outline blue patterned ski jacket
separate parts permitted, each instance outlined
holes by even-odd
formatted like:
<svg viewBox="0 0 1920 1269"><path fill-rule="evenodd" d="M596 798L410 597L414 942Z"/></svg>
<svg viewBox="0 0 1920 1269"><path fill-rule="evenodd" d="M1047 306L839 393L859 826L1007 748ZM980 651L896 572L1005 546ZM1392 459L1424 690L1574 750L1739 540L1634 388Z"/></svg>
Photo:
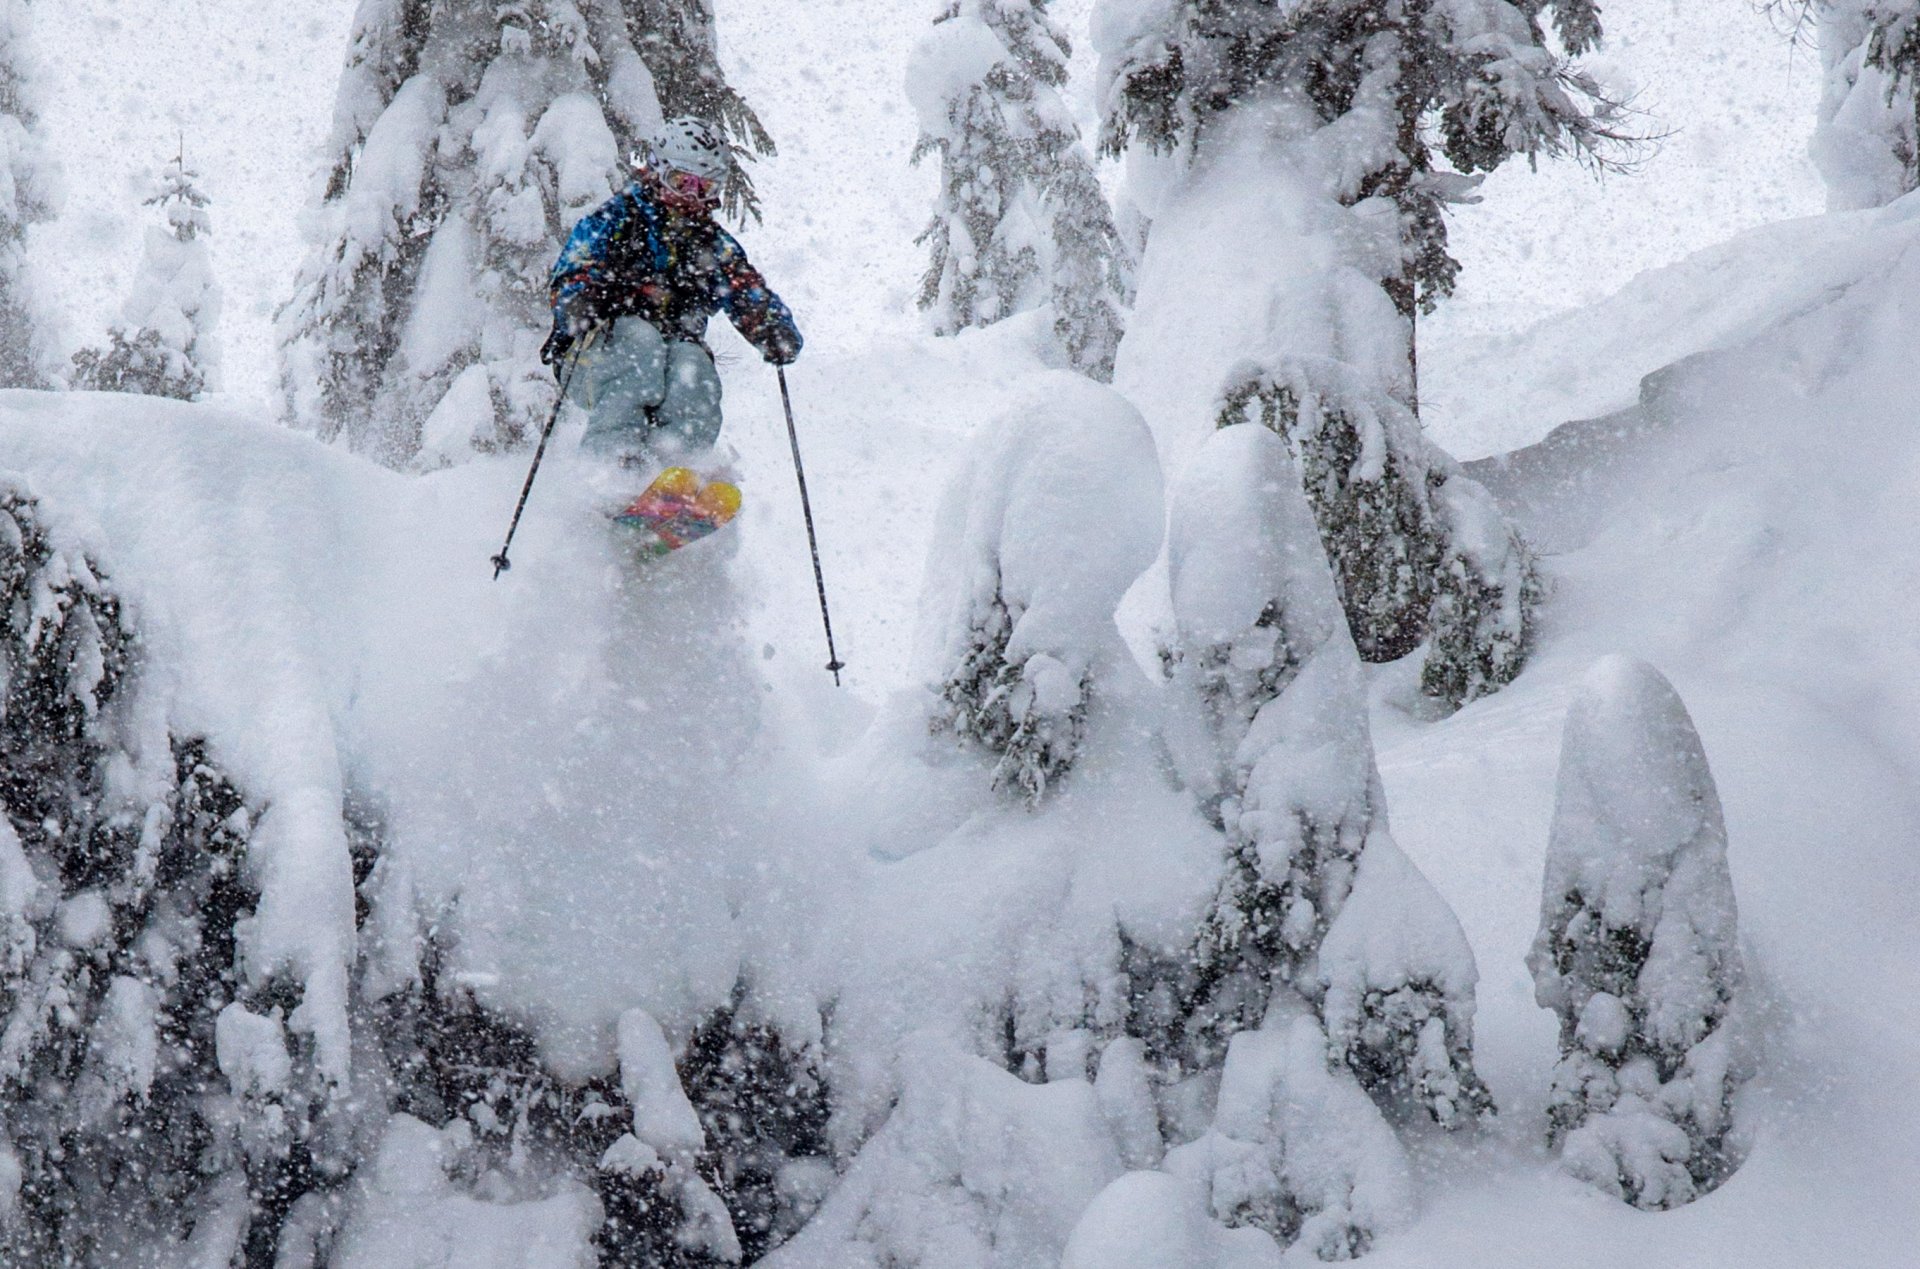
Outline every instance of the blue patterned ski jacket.
<svg viewBox="0 0 1920 1269"><path fill-rule="evenodd" d="M555 265L549 282L556 336L548 345L556 363L574 337L592 323L635 314L653 323L666 337L702 342L710 315L723 309L740 333L769 360L785 365L800 351L802 339L790 311L750 263L739 243L707 214L685 212L666 207L638 180L577 223Z"/></svg>

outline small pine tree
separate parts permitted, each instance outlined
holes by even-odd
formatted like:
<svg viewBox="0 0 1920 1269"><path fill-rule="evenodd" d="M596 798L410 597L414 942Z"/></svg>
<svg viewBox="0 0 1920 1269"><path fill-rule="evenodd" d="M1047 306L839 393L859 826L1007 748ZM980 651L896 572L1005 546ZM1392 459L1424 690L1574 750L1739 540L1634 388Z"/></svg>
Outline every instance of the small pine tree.
<svg viewBox="0 0 1920 1269"><path fill-rule="evenodd" d="M206 240L210 232L206 195L197 187L198 174L186 165L183 151L165 167L155 191L143 205L160 207L166 225L148 230L140 271L120 318L109 331L110 343L105 349L88 349L74 355L76 388L138 393L192 401L207 388L218 361L212 333L219 316L220 297L213 280Z"/></svg>
<svg viewBox="0 0 1920 1269"><path fill-rule="evenodd" d="M1410 1161L1395 1134L1348 1071L1326 1062L1326 1037L1312 1017L1294 1015L1261 1028L1235 1033L1221 1064L1215 1114L1207 1133L1168 1152L1164 1169L1200 1184L1215 1218L1229 1226L1263 1229L1283 1246L1297 1246L1324 1261L1345 1261L1367 1254L1377 1236L1411 1222L1414 1208Z"/></svg>
<svg viewBox="0 0 1920 1269"><path fill-rule="evenodd" d="M1666 679L1644 662L1613 656L1590 671L1568 713L1544 884L1540 927L1528 959L1539 1003L1559 1016L1562 1057L1554 1072L1549 1134L1570 1172L1642 1209L1678 1207L1723 1182L1739 1163L1731 1140L1733 1099L1739 1076L1728 1025L1742 977L1722 811L1701 743L1684 706Z"/></svg>
<svg viewBox="0 0 1920 1269"><path fill-rule="evenodd" d="M1434 602L1430 611L1429 650L1422 667L1422 687L1426 694L1455 708L1498 690L1518 676L1532 651L1534 617L1542 598L1543 588L1532 549L1503 515L1484 486L1455 472L1436 483L1430 475L1433 507L1448 527L1447 540L1451 548L1436 574Z"/></svg>
<svg viewBox="0 0 1920 1269"><path fill-rule="evenodd" d="M711 12L706 0L479 0L428 4L418 0L362 0L338 96L331 173L320 205L322 230L278 319L284 395L290 420L391 464L441 463L523 441L553 404L555 385L537 355L549 323L545 281L571 224L625 183L625 160L666 113L705 117L733 138L737 154L772 151L768 137L719 72ZM742 171L725 191L731 210L754 210L752 187Z"/></svg>
<svg viewBox="0 0 1920 1269"><path fill-rule="evenodd" d="M1785 0L1774 7L1791 9L1799 21L1814 20L1826 78L1812 152L1828 184L1831 204L1837 211L1881 206L1920 186L1920 92L1916 92L1916 79L1920 79L1920 4L1912 0Z"/></svg>
<svg viewBox="0 0 1920 1269"><path fill-rule="evenodd" d="M941 687L941 700L931 723L935 732L950 732L998 755L993 778L994 787L1014 792L1033 804L1070 772L1085 738L1090 677L1083 669L1078 675L1055 654L1021 658L1013 653L1012 637L1020 612L1017 600L1010 604L1003 591L997 591L967 631L967 652Z"/></svg>
<svg viewBox="0 0 1920 1269"><path fill-rule="evenodd" d="M1047 12L1047 0L952 0L918 50L908 78L922 127L913 160L938 152L941 159L941 191L932 220L918 240L930 245L931 258L919 299L941 334L951 334L1051 302L1056 336L1071 366L1102 381L1111 380L1129 268L1107 202L1063 96L1070 43Z"/></svg>
<svg viewBox="0 0 1920 1269"><path fill-rule="evenodd" d="M1593 81L1549 49L1543 22L1549 13L1568 54L1586 52L1599 38L1598 9L1590 0L1454 5L1422 0L1389 5L1363 0L1284 6L1253 0L1188 0L1156 5L1110 4L1114 11L1102 29L1103 147L1116 154L1133 146L1163 155L1170 186L1143 259L1141 307L1159 310L1138 373L1158 378L1199 365L1221 375L1212 398L1218 425L1260 420L1289 440L1308 490L1357 648L1369 662L1404 657L1434 633L1436 602L1454 596L1450 635L1429 685L1451 700L1494 685L1518 664L1509 654L1457 647L1461 635L1525 649L1528 603L1504 589L1526 584L1525 550L1504 520L1458 525L1457 510L1490 505L1476 496L1437 501L1437 487L1471 481L1420 433L1412 321L1452 291L1459 266L1447 248L1445 207L1510 157L1565 153L1601 158L1618 135L1612 110ZM1216 279L1229 274L1262 298L1238 309L1253 327L1224 342L1207 316L1219 304ZM1476 543L1499 544L1496 559L1468 558ZM1228 343L1236 351L1215 370L1208 357ZM1474 590L1481 584L1502 588L1492 602Z"/></svg>
<svg viewBox="0 0 1920 1269"><path fill-rule="evenodd" d="M1112 614L1131 583L1151 562L1161 536L1161 479L1150 436L1138 412L1114 392L1066 371L1053 371L1023 400L976 436L967 464L946 493L936 529L923 634L923 674L937 696L930 724L936 733L952 733L993 757L993 785L1035 804L1070 772L1080 755L1099 679L1123 652Z"/></svg>
<svg viewBox="0 0 1920 1269"><path fill-rule="evenodd" d="M1169 559L1179 643L1170 654L1177 719L1191 720L1170 736L1183 773L1227 837L1227 874L1199 937L1179 1023L1188 1064L1215 1065L1235 1034L1259 1027L1289 990L1319 1013L1332 1055L1384 1104L1417 1108L1447 1126L1468 1123L1492 1104L1471 1063L1474 965L1457 918L1390 837L1368 727L1360 669L1304 497L1283 444L1264 428L1242 426L1219 431L1193 458L1174 498Z"/></svg>
<svg viewBox="0 0 1920 1269"><path fill-rule="evenodd" d="M29 49L31 15L28 0L0 0L0 388L43 387L48 381L43 369L43 331L25 291L26 236L32 225L50 218L55 166L36 134L38 118L31 77L33 67Z"/></svg>

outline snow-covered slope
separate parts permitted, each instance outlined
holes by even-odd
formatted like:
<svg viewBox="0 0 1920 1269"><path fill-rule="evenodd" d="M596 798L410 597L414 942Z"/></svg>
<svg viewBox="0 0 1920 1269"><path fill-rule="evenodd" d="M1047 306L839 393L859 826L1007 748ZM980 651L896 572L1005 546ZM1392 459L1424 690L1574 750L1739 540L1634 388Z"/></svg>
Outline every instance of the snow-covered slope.
<svg viewBox="0 0 1920 1269"><path fill-rule="evenodd" d="M539 1026L561 1070L605 1063L613 1019L634 1004L673 1020L726 999L738 960L713 851L677 857L677 842L732 840L717 822L741 803L715 796L756 723L723 562L657 575L639 592L588 508L567 503L568 472L551 473L516 548L536 584L489 581L492 554L523 470L517 457L410 480L259 421L132 396L11 394L0 407L0 451L56 518L77 517L123 595L169 689L175 733L206 736L248 794L268 807L250 858L263 893L248 964L260 975L286 968L305 987L326 1067L346 1066L345 984L354 953L354 896L341 810L347 798L373 798L396 850L382 885L409 891L384 908L429 913L461 898L460 965L482 1001ZM375 977L408 974L414 931L400 926L370 948ZM620 945L665 971L639 976L603 953ZM651 870L633 854L638 836L663 854Z"/></svg>
<svg viewBox="0 0 1920 1269"><path fill-rule="evenodd" d="M1136 730L1111 728L1087 758L1087 797L1046 818L967 810L977 764L914 757L920 718L896 699L867 730L865 712L902 679L930 514L920 492L956 463L961 439L1035 365L1018 330L930 351L908 341L859 359L821 359L794 380L814 448L816 493L857 687L851 698L827 686L775 399L760 379L729 370L751 506L735 544L638 573L601 533L564 458L541 479L507 579L491 583L486 566L523 469L511 458L408 479L212 408L84 395L0 398L0 460L95 546L164 671L179 732L200 735L263 805L261 955L300 976L323 1016L343 984L354 929L340 803L371 800L391 848L358 952L373 975L408 971L407 912L456 912L459 983L533 1032L556 1071L605 1071L623 1011L643 1007L674 1037L726 997L743 965L796 1021L832 997L852 1043L830 1056L846 1101L841 1147L887 1124L797 1257L831 1260L877 1219L899 1246L983 1219L1012 1247L1058 1249L1098 1187L1141 1158L1079 1084L1033 1089L945 1045L1003 990L1054 992L1045 970L1100 951L1116 914L1145 930L1205 892L1202 872L1143 876L1141 861L1202 859L1205 828L1139 774L1154 758ZM1480 1134L1414 1140L1419 1217L1370 1253L1375 1265L1901 1264L1916 1241L1916 997L1920 734L1914 504L1920 481L1912 352L1920 330L1920 201L1756 233L1637 285L1599 310L1614 349L1572 398L1620 408L1477 467L1546 549L1555 587L1535 662L1518 683L1440 723L1404 714L1392 667L1379 676L1375 731L1396 836L1459 914L1479 964L1478 1063L1502 1111ZM1673 1214L1639 1214L1560 1174L1540 1143L1556 1035L1527 978L1562 720L1573 687L1596 658L1615 651L1649 659L1673 681L1697 723L1723 799L1750 985L1746 1037L1761 1062L1745 1106L1752 1151L1727 1186ZM458 1221L456 1195L401 1216L369 1172L366 1220ZM957 1170L1001 1197L942 1215L922 1199ZM1545 378L1585 368L1571 353L1527 359ZM1054 1177L1031 1202L1011 1200L1030 1173ZM573 1207L551 1229L586 1229Z"/></svg>
<svg viewBox="0 0 1920 1269"><path fill-rule="evenodd" d="M1908 232L1868 211L1809 217L1765 225L1664 267L1641 274L1612 296L1519 330L1457 343L1430 368L1424 386L1440 403L1431 419L1436 439L1460 458L1474 458L1529 446L1566 420L1610 415L1635 403L1644 377L1699 353L1732 348L1754 341L1794 314L1819 308L1837 293L1884 272L1890 246Z"/></svg>
<svg viewBox="0 0 1920 1269"><path fill-rule="evenodd" d="M1427 1216L1380 1264L1534 1265L1549 1246L1556 1264L1900 1264L1911 1257L1920 1221L1908 1196L1920 1189L1920 1060L1913 1045L1920 932L1908 901L1920 886L1920 691L1920 613L1909 582L1920 568L1913 507L1920 490L1920 385L1911 372L1920 316L1920 204L1911 198L1877 213L1826 217L1759 232L1642 280L1579 319L1608 344L1591 372L1564 349L1575 320L1550 323L1519 343L1517 365L1539 370L1521 400L1566 400L1562 369L1586 371L1586 402L1623 405L1621 377L1697 352L1646 380L1636 405L1558 429L1542 443L1476 466L1548 553L1555 588L1536 661L1512 688L1439 724L1385 724L1380 759L1402 840L1462 915L1482 968L1479 1060L1505 1111L1496 1142L1470 1161L1454 1143L1435 1149ZM1555 1052L1552 1016L1535 1007L1521 961L1533 932L1561 718L1577 677L1596 657L1618 651L1650 659L1670 676L1696 718L1727 810L1729 852L1765 1059L1748 1103L1756 1139L1748 1164L1722 1190L1679 1212L1649 1217L1595 1198L1539 1160L1545 1070Z"/></svg>
<svg viewBox="0 0 1920 1269"><path fill-rule="evenodd" d="M1174 934L1206 892L1208 829L1157 783L1147 701L1120 701L1080 771L1094 793L1045 820L977 802L978 764L923 762L924 719L900 700L923 577L936 497L974 430L1012 400L1042 341L1020 322L939 344L920 337L909 299L932 174L905 168L913 127L898 80L926 16L883 0L719 0L728 67L784 146L759 172L770 221L745 237L813 339L792 377L849 690L831 689L772 374L716 330L749 500L735 543L641 576L605 540L563 462L543 476L506 580L486 580L523 458L403 479L234 413L88 396L0 398L0 472L22 472L54 518L83 532L133 607L181 735L202 735L267 815L254 862L264 889L257 958L308 983L312 1022L338 1064L350 956L379 981L408 973L415 916L451 911L457 986L537 1034L555 1071L604 1072L628 1009L645 1008L677 1044L745 968L797 1038L835 1002L843 1150L878 1132L794 1257L840 1267L875 1223L933 1267L959 1263L982 1221L1008 1264L1044 1262L1116 1169L1154 1163L1119 1115L1132 1092L1030 1084L947 1045L1009 994L1068 995L1119 925ZM1597 197L1574 170L1505 171L1457 225L1467 280L1456 307L1425 327L1424 393L1441 442L1476 464L1545 550L1556 586L1535 664L1515 686L1438 724L1405 714L1394 668L1379 677L1374 729L1396 837L1460 915L1480 967L1477 1061L1503 1112L1480 1136L1415 1140L1417 1222L1374 1247L1376 1265L1901 1265L1920 1244L1916 1012L1920 727L1913 529L1920 468L1911 349L1920 344L1920 207L1769 224L1520 335L1499 329L1737 224L1807 210L1816 196L1786 120L1805 121L1813 91L1748 28L1662 0L1620 0L1615 68L1649 79L1660 126L1684 125L1643 180L1616 179ZM1761 1063L1751 1094L1752 1156L1728 1186L1675 1214L1635 1213L1559 1174L1541 1144L1555 1027L1527 977L1565 705L1593 659L1617 651L1650 659L1674 681L1698 724L1725 804ZM120 300L137 213L121 168L167 158L178 109L189 152L209 157L235 399L264 395L268 318L292 274L307 133L316 141L348 11L267 15L221 0L160 38L109 0L47 24L66 69L52 113L75 193L35 266L64 280L70 343ZM399 1120L361 1181L350 1263L460 1262L459 1237L534 1244L549 1264L582 1262L594 1216L579 1186L548 1195L545 1214L476 1199L448 1181L439 1134ZM1169 1176L1133 1174L1094 1200L1071 1253L1218 1245L1217 1263L1269 1264L1262 1236L1223 1236ZM342 804L378 823L390 851L373 883L381 920L356 934ZM1185 1206L1197 1229L1172 1232L1150 1214Z"/></svg>

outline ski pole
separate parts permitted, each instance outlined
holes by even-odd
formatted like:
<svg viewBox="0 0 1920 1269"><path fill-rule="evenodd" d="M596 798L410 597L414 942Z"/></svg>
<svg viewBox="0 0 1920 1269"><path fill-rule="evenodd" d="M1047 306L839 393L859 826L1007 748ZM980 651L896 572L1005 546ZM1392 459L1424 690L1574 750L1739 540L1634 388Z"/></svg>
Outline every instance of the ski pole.
<svg viewBox="0 0 1920 1269"><path fill-rule="evenodd" d="M564 403L583 343L577 343L568 355L566 370L561 379L557 399L543 430L537 449L519 497L501 552L489 561L494 565L494 580L511 567L508 553L548 443Z"/></svg>
<svg viewBox="0 0 1920 1269"><path fill-rule="evenodd" d="M807 533L829 655L828 670L833 674L836 687L840 686L840 671L846 666L838 659L835 648L817 539L797 436L787 379L784 366L778 366L777 370L787 426Z"/></svg>

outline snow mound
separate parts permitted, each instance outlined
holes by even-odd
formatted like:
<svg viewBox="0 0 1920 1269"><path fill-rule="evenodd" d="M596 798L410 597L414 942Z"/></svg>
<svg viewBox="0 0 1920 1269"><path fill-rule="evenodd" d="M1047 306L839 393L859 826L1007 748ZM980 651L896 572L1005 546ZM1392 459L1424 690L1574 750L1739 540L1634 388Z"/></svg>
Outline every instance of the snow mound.
<svg viewBox="0 0 1920 1269"><path fill-rule="evenodd" d="M911 1045L903 1060L912 1068L905 1097L879 1135L865 1147L809 1229L764 1262L771 1269L822 1269L909 1264L1008 1269L1057 1264L1077 1217L1123 1169L1091 1085L1079 1078L1032 1085L978 1058L953 1053L930 1041Z"/></svg>
<svg viewBox="0 0 1920 1269"><path fill-rule="evenodd" d="M931 546L923 610L923 675L939 694L935 722L999 755L994 782L1037 799L1072 769L1083 742L1089 701L1098 679L1126 657L1113 617L1124 594L1160 550L1163 512L1160 471L1144 421L1120 395L1069 372L1050 372L972 442L967 463L948 488Z"/></svg>
<svg viewBox="0 0 1920 1269"><path fill-rule="evenodd" d="M340 1269L585 1269L599 1262L590 1241L601 1220L600 1205L584 1187L570 1183L549 1197L496 1202L474 1199L455 1188L448 1169L457 1165L461 1143L457 1134L439 1131L411 1116L397 1115L391 1121L377 1155L359 1179L346 1232L325 1263Z"/></svg>
<svg viewBox="0 0 1920 1269"><path fill-rule="evenodd" d="M1135 1171L1116 1179L1093 1200L1069 1241L1060 1264L1061 1269L1270 1269L1281 1264L1279 1249L1270 1236L1255 1228L1223 1229L1209 1214L1204 1188L1194 1182L1162 1172Z"/></svg>
<svg viewBox="0 0 1920 1269"><path fill-rule="evenodd" d="M563 458L546 472L523 525L513 574L494 584L488 564L525 469L518 458L407 480L283 430L205 408L121 394L0 395L0 453L101 550L163 675L168 723L178 736L201 736L262 811L246 859L261 899L242 932L245 966L258 984L283 978L301 986L287 1029L312 1039L320 1071L341 1082L349 1069L348 971L360 954L376 997L419 980L418 934L433 923L447 953L438 981L536 1029L554 1069L580 1076L614 1070L616 1022L627 1009L644 1008L675 1032L726 999L738 976L739 943L725 897L736 833L719 822L740 801L717 794L752 735L752 710L724 551L673 558L643 575L596 524L585 481ZM381 840L368 923L357 933L349 819ZM617 945L659 967L642 978L605 953Z"/></svg>
<svg viewBox="0 0 1920 1269"><path fill-rule="evenodd" d="M1424 415L1437 440L1463 460L1532 445L1565 421L1612 415L1641 399L1644 381L1701 354L1738 348L1770 333L1797 316L1828 306L1862 283L1872 283L1920 237L1920 202L1911 196L1880 210L1803 218L1754 229L1675 264L1641 274L1608 300L1552 317L1518 334L1502 335L1422 360Z"/></svg>

